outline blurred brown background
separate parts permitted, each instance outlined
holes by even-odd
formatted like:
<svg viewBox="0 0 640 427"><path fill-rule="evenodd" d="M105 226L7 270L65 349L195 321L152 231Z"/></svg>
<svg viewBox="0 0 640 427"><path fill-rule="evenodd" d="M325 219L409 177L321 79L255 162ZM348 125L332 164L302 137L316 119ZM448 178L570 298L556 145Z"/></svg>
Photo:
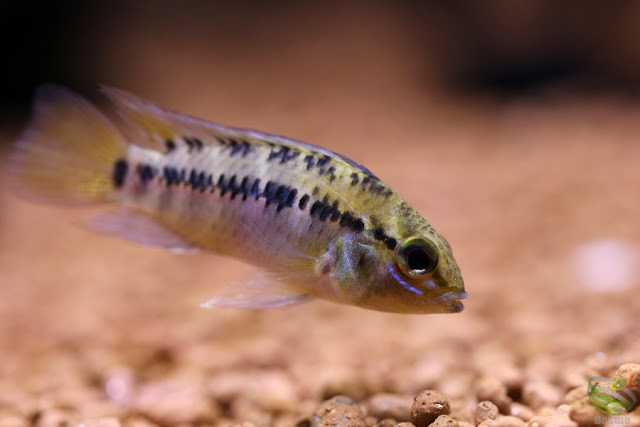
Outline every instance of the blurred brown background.
<svg viewBox="0 0 640 427"><path fill-rule="evenodd" d="M218 98L212 89L236 84L251 87L260 94L260 87L283 84L282 80L301 79L303 87L348 79L345 92L369 82L403 87L411 77L414 90L429 98L441 93L468 96L477 92L512 97L558 86L587 92L613 90L625 94L636 93L640 82L640 44L637 29L640 19L638 2L583 0L564 1L542 0L480 2L456 0L446 2L409 0L340 2L252 1L108 1L28 2L6 0L0 5L3 70L1 107L4 112L26 111L34 87L43 82L58 82L83 91L91 90L100 82L153 92L152 84L174 86ZM396 77L401 82L383 81L377 75L380 69L409 69ZM221 73L232 68L238 83Z"/></svg>

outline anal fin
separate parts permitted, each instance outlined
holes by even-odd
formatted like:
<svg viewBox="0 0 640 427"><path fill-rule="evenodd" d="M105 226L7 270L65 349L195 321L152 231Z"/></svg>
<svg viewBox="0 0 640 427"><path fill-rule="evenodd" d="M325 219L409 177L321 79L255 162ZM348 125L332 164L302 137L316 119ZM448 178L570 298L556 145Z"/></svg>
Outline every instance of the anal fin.
<svg viewBox="0 0 640 427"><path fill-rule="evenodd" d="M121 238L147 247L160 248L182 254L198 252L198 248L190 244L170 230L147 215L124 208L114 212L102 214L90 219L85 225L90 229L111 236Z"/></svg>

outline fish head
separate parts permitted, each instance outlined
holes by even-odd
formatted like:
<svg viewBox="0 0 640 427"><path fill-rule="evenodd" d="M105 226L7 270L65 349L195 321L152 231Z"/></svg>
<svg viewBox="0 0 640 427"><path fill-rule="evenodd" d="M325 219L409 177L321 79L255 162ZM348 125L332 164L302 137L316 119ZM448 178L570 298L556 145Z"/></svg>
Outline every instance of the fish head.
<svg viewBox="0 0 640 427"><path fill-rule="evenodd" d="M424 314L433 313L454 313L462 311L464 307L460 300L467 298L462 277L449 245L444 238L434 232L414 235L399 241L393 249L372 240L361 237L343 243L336 252L334 272L333 276L337 287L351 304L365 308L388 312Z"/></svg>

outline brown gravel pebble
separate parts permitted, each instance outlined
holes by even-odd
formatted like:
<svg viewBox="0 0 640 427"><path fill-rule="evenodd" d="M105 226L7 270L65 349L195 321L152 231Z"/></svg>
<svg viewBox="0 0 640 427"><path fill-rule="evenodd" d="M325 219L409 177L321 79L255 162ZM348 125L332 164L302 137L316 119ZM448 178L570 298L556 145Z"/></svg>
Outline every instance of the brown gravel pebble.
<svg viewBox="0 0 640 427"><path fill-rule="evenodd" d="M533 410L529 407L525 405L518 402L513 402L510 409L510 415L515 416L521 419L527 423L535 414Z"/></svg>
<svg viewBox="0 0 640 427"><path fill-rule="evenodd" d="M463 421L458 421L458 423L459 427L475 427L475 425L469 422Z"/></svg>
<svg viewBox="0 0 640 427"><path fill-rule="evenodd" d="M551 415L545 415L547 416L537 415L531 419L527 426L530 427L578 427L578 423L577 423L571 419L568 414L555 414Z"/></svg>
<svg viewBox="0 0 640 427"><path fill-rule="evenodd" d="M416 425L410 422L402 422L397 425L397 427L416 427Z"/></svg>
<svg viewBox="0 0 640 427"><path fill-rule="evenodd" d="M569 417L574 421L581 427L586 427L594 425L596 415L597 416L602 416L602 413L597 410L590 402L588 399L587 399L576 402L572 405L569 413Z"/></svg>
<svg viewBox="0 0 640 427"><path fill-rule="evenodd" d="M529 405L532 409L537 410L545 406L550 406L555 407L562 401L563 395L562 390L555 386L543 380L532 380L525 383L522 393L522 399L525 404Z"/></svg>
<svg viewBox="0 0 640 427"><path fill-rule="evenodd" d="M417 427L425 427L432 423L440 415L450 415L450 405L447 397L443 394L434 390L424 390L415 397L411 409L411 419Z"/></svg>
<svg viewBox="0 0 640 427"><path fill-rule="evenodd" d="M361 409L354 401L347 397L343 396L336 396L323 402L314 413L311 418L310 426L315 427L326 426L353 427L366 427L365 416Z"/></svg>
<svg viewBox="0 0 640 427"><path fill-rule="evenodd" d="M491 419L495 420L499 415L499 411L496 405L490 401L486 400L481 402L477 405L475 410L474 415L475 424L478 425L487 419Z"/></svg>
<svg viewBox="0 0 640 427"><path fill-rule="evenodd" d="M366 414L380 419L389 418L396 420L399 422L406 421L410 421L411 413L412 400L410 396L404 396L387 393L381 393L371 397L363 406Z"/></svg>
<svg viewBox="0 0 640 427"><path fill-rule="evenodd" d="M448 415L439 415L434 422L429 425L432 427L459 427L459 425L457 421Z"/></svg>
<svg viewBox="0 0 640 427"><path fill-rule="evenodd" d="M524 427L526 423L519 418L514 416L501 415L496 418L496 427Z"/></svg>
<svg viewBox="0 0 640 427"><path fill-rule="evenodd" d="M395 420L390 418L386 418L374 424L373 423L373 427L396 427L399 423Z"/></svg>
<svg viewBox="0 0 640 427"><path fill-rule="evenodd" d="M159 422L173 424L213 420L219 415L219 410L211 400L207 398L205 393L192 385L181 380L168 380L146 383L140 387L135 398L132 403L132 407L137 411Z"/></svg>
<svg viewBox="0 0 640 427"><path fill-rule="evenodd" d="M83 427L120 427L121 424L118 418L114 417L104 417L100 418L81 421L80 425Z"/></svg>
<svg viewBox="0 0 640 427"><path fill-rule="evenodd" d="M502 414L508 414L512 400L508 395L506 386L500 382L500 381L493 377L484 376L478 379L475 384L476 395L479 401L490 401L494 403Z"/></svg>
<svg viewBox="0 0 640 427"><path fill-rule="evenodd" d="M587 388L584 384L583 386L576 387L567 392L563 398L563 403L570 405L578 401L588 398L587 392Z"/></svg>
<svg viewBox="0 0 640 427"><path fill-rule="evenodd" d="M478 425L477 427L496 427L497 423L496 420L491 419L487 419Z"/></svg>

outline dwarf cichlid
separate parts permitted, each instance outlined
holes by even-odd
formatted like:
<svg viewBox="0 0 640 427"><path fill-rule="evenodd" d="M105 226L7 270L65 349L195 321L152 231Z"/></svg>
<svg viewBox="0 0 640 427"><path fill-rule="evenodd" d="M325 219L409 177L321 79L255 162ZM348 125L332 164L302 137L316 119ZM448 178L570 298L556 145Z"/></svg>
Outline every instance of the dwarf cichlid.
<svg viewBox="0 0 640 427"><path fill-rule="evenodd" d="M403 313L442 313L461 312L467 294L449 244L398 194L367 169L342 156L316 146L260 132L227 127L164 110L121 90L102 88L120 118L116 125L86 100L61 87L47 86L38 89L32 120L17 143L10 164L11 185L21 194L35 201L72 205L109 204L117 207L89 222L90 228L141 244L183 252L199 250L232 256L263 269L265 277L232 286L225 294L202 305L207 307L266 308L285 306L318 298L380 311Z"/></svg>

